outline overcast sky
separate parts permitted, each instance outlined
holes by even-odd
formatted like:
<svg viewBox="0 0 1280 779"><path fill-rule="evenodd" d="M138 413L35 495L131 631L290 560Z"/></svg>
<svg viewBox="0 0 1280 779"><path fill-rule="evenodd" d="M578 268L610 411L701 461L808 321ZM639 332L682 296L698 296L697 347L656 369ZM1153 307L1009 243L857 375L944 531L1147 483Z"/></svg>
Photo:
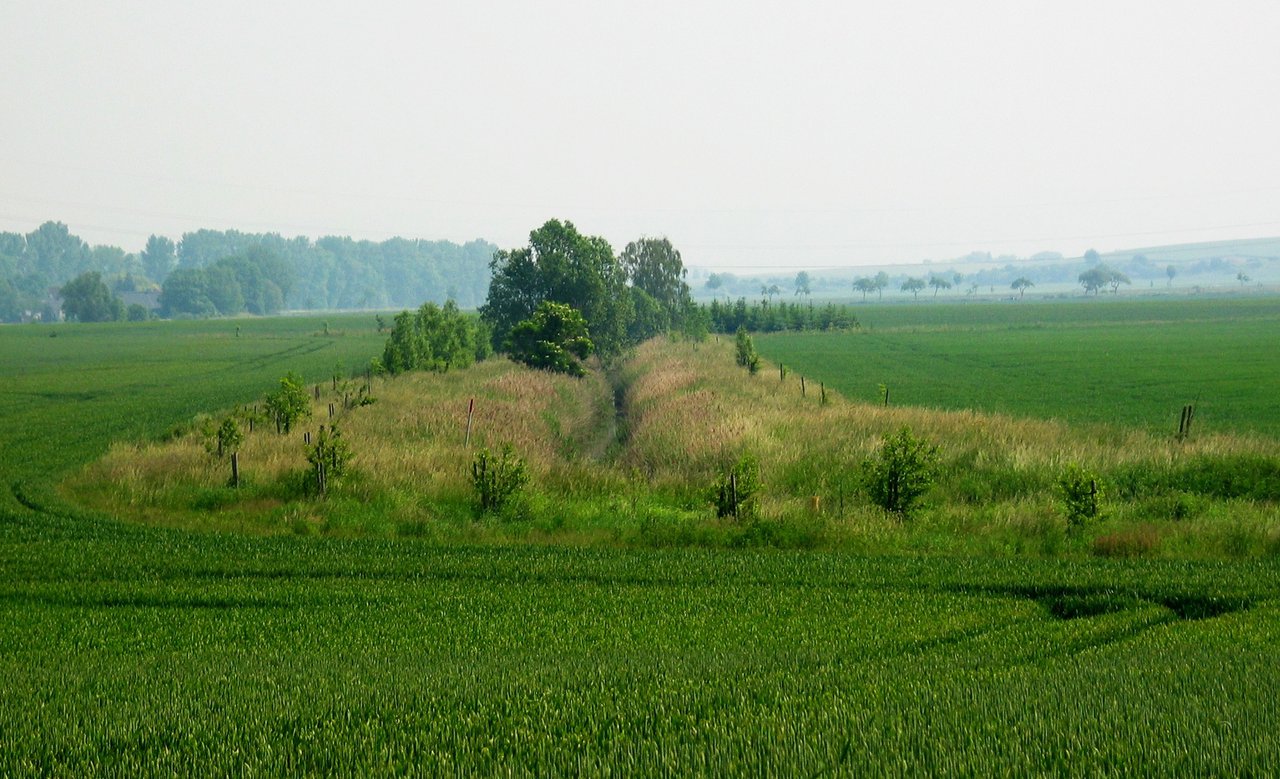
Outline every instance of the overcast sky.
<svg viewBox="0 0 1280 779"><path fill-rule="evenodd" d="M950 258L975 250L1024 255L1280 234L1280 2L955 2L446 2L392 3L263 2L0 2L0 230L27 232L49 218L63 221L86 240L139 250L152 232L173 237L200 227L380 239L393 235L523 245L530 229L555 216L622 246L642 235L668 235L691 264L717 268L809 268Z"/></svg>

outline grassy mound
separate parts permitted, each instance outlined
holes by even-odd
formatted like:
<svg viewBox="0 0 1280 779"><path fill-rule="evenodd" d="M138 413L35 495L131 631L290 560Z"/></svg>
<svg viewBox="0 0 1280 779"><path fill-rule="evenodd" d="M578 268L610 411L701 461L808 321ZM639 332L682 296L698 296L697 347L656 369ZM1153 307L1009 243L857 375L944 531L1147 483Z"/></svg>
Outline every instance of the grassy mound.
<svg viewBox="0 0 1280 779"><path fill-rule="evenodd" d="M1280 554L1280 462L1270 439L1237 435L1204 436L1181 442L1137 430L850 402L774 368L753 376L735 366L729 343L691 344L655 340L643 345L618 369L574 380L494 359L464 371L421 373L375 382L372 405L346 408L347 391L326 384L316 388L311 420L286 436L261 423L240 448L241 488L229 487L229 464L213 454L200 420L171 441L119 445L64 486L75 501L137 521L189 528L247 532L424 537L439 541L596 543L659 546L725 546L838 547L858 550L988 554L1214 557ZM866 500L862 465L887 436L905 427L937 447L941 464L921 509L909 519L886 513ZM528 464L530 485L502 512L479 513L470 470L477 451L507 446ZM321 498L310 486L303 435L336 423L353 454L352 469ZM715 516L714 490L745 456L759 463L758 509L749 516ZM1058 482L1072 466L1097 477L1102 515L1078 526L1069 525ZM467 442L467 413L473 398L475 412Z"/></svg>

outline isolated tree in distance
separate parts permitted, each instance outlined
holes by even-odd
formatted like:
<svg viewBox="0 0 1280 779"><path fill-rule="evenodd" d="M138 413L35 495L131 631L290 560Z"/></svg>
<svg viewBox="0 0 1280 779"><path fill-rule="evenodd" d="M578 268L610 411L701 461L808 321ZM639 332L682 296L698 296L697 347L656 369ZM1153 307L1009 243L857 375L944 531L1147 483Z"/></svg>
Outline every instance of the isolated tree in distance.
<svg viewBox="0 0 1280 779"><path fill-rule="evenodd" d="M1238 272L1236 276L1237 281L1243 286L1245 284L1252 280L1248 275L1243 272Z"/></svg>
<svg viewBox="0 0 1280 779"><path fill-rule="evenodd" d="M594 349L585 320L577 310L563 303L544 301L537 308L531 317L517 324L512 330L506 345L506 350L512 359L535 368L581 377L587 373L582 363Z"/></svg>
<svg viewBox="0 0 1280 779"><path fill-rule="evenodd" d="M908 518L920 499L932 486L939 458L938 449L926 441L913 436L910 428L904 426L895 434L885 437L878 451L864 460L862 467L862 483L871 501L887 512Z"/></svg>
<svg viewBox="0 0 1280 779"><path fill-rule="evenodd" d="M919 291L923 290L926 284L923 278L911 277L904 281L900 286L901 290L911 292L917 300Z"/></svg>
<svg viewBox="0 0 1280 779"><path fill-rule="evenodd" d="M62 287L63 311L68 319L81 322L104 322L123 320L125 311L122 302L111 293L98 272L84 272Z"/></svg>
<svg viewBox="0 0 1280 779"><path fill-rule="evenodd" d="M1084 289L1086 295L1091 292L1097 295L1103 286L1107 285L1107 276L1103 269L1094 267L1080 273L1078 277L1078 281Z"/></svg>
<svg viewBox="0 0 1280 779"><path fill-rule="evenodd" d="M889 275L884 271L879 271L873 279L874 288L877 292L880 299L883 297L883 290L889 285Z"/></svg>
<svg viewBox="0 0 1280 779"><path fill-rule="evenodd" d="M1168 279L1167 286L1171 287L1172 281L1177 274L1177 270L1175 266L1170 264L1166 267L1165 273Z"/></svg>
<svg viewBox="0 0 1280 779"><path fill-rule="evenodd" d="M861 292L863 296L864 303L868 293L876 291L878 288L874 279L870 277L860 277L854 281L853 285L855 290Z"/></svg>
<svg viewBox="0 0 1280 779"><path fill-rule="evenodd" d="M936 297L939 290L946 289L950 289L953 284L942 276L934 275L930 277L928 282L929 286L934 288L934 297Z"/></svg>
<svg viewBox="0 0 1280 779"><path fill-rule="evenodd" d="M1010 288L1019 292L1019 300L1023 297L1026 289L1034 286L1034 282L1025 276L1021 276L1013 281Z"/></svg>
<svg viewBox="0 0 1280 779"><path fill-rule="evenodd" d="M805 271L801 271L797 273L794 283L795 295L800 295L811 296L812 292L811 287L811 276Z"/></svg>
<svg viewBox="0 0 1280 779"><path fill-rule="evenodd" d="M1120 271L1108 268L1106 275L1106 283L1111 286L1113 294L1118 294L1118 289L1121 284L1130 284L1131 282L1128 276Z"/></svg>

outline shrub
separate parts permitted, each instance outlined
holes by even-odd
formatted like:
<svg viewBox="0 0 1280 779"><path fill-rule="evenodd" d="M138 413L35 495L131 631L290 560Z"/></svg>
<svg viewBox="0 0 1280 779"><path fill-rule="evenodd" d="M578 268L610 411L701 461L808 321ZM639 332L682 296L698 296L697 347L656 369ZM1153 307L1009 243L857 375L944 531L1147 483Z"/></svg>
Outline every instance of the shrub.
<svg viewBox="0 0 1280 779"><path fill-rule="evenodd" d="M290 432L294 423L303 418L310 416L311 410L310 400L301 377L291 372L280 379L279 389L266 397L266 406L268 414L275 421L278 431Z"/></svg>
<svg viewBox="0 0 1280 779"><path fill-rule="evenodd" d="M581 363L595 350L583 315L571 306L550 301L543 301L529 318L516 325L512 330L506 345L510 357L531 367L581 377L587 372Z"/></svg>
<svg viewBox="0 0 1280 779"><path fill-rule="evenodd" d="M219 427L216 435L218 456L222 457L227 453L236 452L243 441L244 437L233 417L227 417Z"/></svg>
<svg viewBox="0 0 1280 779"><path fill-rule="evenodd" d="M747 332L744 326L739 326L736 333L736 361L739 366L747 368L751 374L755 374L759 371L760 360L751 337Z"/></svg>
<svg viewBox="0 0 1280 779"><path fill-rule="evenodd" d="M1100 511L1101 487L1096 475L1072 463L1059 481L1060 495L1069 526L1077 527L1097 517Z"/></svg>
<svg viewBox="0 0 1280 779"><path fill-rule="evenodd" d="M331 480L339 478L346 472L351 456L351 450L334 425L329 432L322 425L313 443L307 450L307 461L312 467L316 488L321 495L326 494Z"/></svg>
<svg viewBox="0 0 1280 779"><path fill-rule="evenodd" d="M939 457L937 447L913 436L910 429L904 426L897 433L885 438L878 452L867 458L862 465L862 485L872 502L888 512L908 518L919 500L932 486Z"/></svg>
<svg viewBox="0 0 1280 779"><path fill-rule="evenodd" d="M506 444L496 458L486 447L476 454L472 466L473 483L478 499L477 506L479 514L494 513L502 513L510 504L512 500L530 480L525 462L514 454L510 444Z"/></svg>
<svg viewBox="0 0 1280 779"><path fill-rule="evenodd" d="M732 516L740 520L746 520L754 518L756 514L760 484L758 461L751 454L742 456L728 472L722 475L715 487L713 496L718 517Z"/></svg>

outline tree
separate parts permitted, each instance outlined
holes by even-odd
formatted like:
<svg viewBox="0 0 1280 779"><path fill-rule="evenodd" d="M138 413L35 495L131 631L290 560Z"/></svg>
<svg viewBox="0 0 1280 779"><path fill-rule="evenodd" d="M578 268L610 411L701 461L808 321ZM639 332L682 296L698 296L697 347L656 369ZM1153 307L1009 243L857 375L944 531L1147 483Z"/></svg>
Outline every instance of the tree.
<svg viewBox="0 0 1280 779"><path fill-rule="evenodd" d="M144 271L149 279L156 284L162 284L177 263L176 246L173 241L165 237L152 234L149 238L140 258Z"/></svg>
<svg viewBox="0 0 1280 779"><path fill-rule="evenodd" d="M1098 267L1094 267L1080 273L1078 277L1078 281L1083 287L1086 295L1092 291L1096 296L1100 289L1107 284L1107 278L1105 272Z"/></svg>
<svg viewBox="0 0 1280 779"><path fill-rule="evenodd" d="M427 370L445 372L454 367L461 368L469 366L480 355L479 342L482 337L475 322L460 312L453 301L448 301L442 308L431 302L423 304L416 313L402 312L395 317L391 333L384 347L381 363L385 370L393 375L410 370Z"/></svg>
<svg viewBox="0 0 1280 779"><path fill-rule="evenodd" d="M587 373L581 362L595 349L586 322L580 312L568 305L547 300L539 304L531 317L519 323L512 329L505 347L511 358L535 368L564 373L579 377Z"/></svg>
<svg viewBox="0 0 1280 779"><path fill-rule="evenodd" d="M1098 265L1101 261L1100 254L1095 249L1090 248L1083 255L1084 260L1090 265Z"/></svg>
<svg viewBox="0 0 1280 779"><path fill-rule="evenodd" d="M811 296L812 292L811 287L811 279L809 274L805 271L801 271L797 273L794 283L795 295L800 295Z"/></svg>
<svg viewBox="0 0 1280 779"><path fill-rule="evenodd" d="M1021 276L1012 282L1011 288L1019 292L1019 298L1022 298L1026 289L1034 286L1034 282L1025 276Z"/></svg>
<svg viewBox="0 0 1280 779"><path fill-rule="evenodd" d="M1251 280L1250 276L1249 276L1243 272L1237 272L1236 277L1237 281L1243 286Z"/></svg>
<svg viewBox="0 0 1280 779"><path fill-rule="evenodd" d="M63 299L62 309L68 319L83 322L102 322L123 320L125 311L122 302L111 293L98 272L84 272L62 287L61 292Z"/></svg>
<svg viewBox="0 0 1280 779"><path fill-rule="evenodd" d="M926 282L921 278L911 277L904 281L900 286L901 290L911 292L916 299L918 299L918 293L926 287Z"/></svg>
<svg viewBox="0 0 1280 779"><path fill-rule="evenodd" d="M684 279L687 273L680 254L667 238L643 238L629 243L618 258L633 289L643 291L658 307L665 321L660 332L681 327L684 316L691 303L690 289Z"/></svg>
<svg viewBox="0 0 1280 779"><path fill-rule="evenodd" d="M860 277L853 282L854 289L862 293L864 303L868 293L876 291L878 288L875 281L870 277Z"/></svg>
<svg viewBox="0 0 1280 779"><path fill-rule="evenodd" d="M929 286L934 287L934 298L940 289L950 289L952 285L950 281L941 276L933 275L928 282Z"/></svg>
<svg viewBox="0 0 1280 779"><path fill-rule="evenodd" d="M482 317L492 326L495 347L506 344L517 325L530 319L543 301L564 304L578 312L590 333L594 349L606 357L614 356L626 345L628 325L633 314L631 297L627 290L627 274L604 238L581 235L571 222L551 220L530 233L529 246L519 249L495 252L491 266L493 274L486 303L481 309Z"/></svg>
<svg viewBox="0 0 1280 779"><path fill-rule="evenodd" d="M1106 268L1106 283L1112 288L1113 294L1118 294L1118 289L1121 284L1130 284L1131 282L1127 275L1115 269Z"/></svg>
<svg viewBox="0 0 1280 779"><path fill-rule="evenodd" d="M887 273L883 271L879 271L873 279L874 288L877 292L880 299L883 297L883 290L889 285L889 277Z"/></svg>
<svg viewBox="0 0 1280 779"><path fill-rule="evenodd" d="M907 518L915 507L918 501L931 487L939 458L937 447L913 436L909 427L902 427L897 434L884 437L879 450L864 461L862 467L862 484L872 501L886 511Z"/></svg>
<svg viewBox="0 0 1280 779"><path fill-rule="evenodd" d="M178 268L170 273L165 280L159 299L162 315L169 317L185 315L199 317L213 316L218 312L206 291L207 283L204 270L196 268Z"/></svg>
<svg viewBox="0 0 1280 779"><path fill-rule="evenodd" d="M745 367L753 375L759 371L760 359L753 342L745 327L740 325L737 329L735 339L736 362L738 366Z"/></svg>
<svg viewBox="0 0 1280 779"><path fill-rule="evenodd" d="M1165 273L1168 279L1167 286L1171 287L1172 281L1177 274L1177 270L1174 265L1170 264L1166 267Z"/></svg>
<svg viewBox="0 0 1280 779"><path fill-rule="evenodd" d="M301 377L291 372L280 379L278 391L268 395L265 404L269 414L276 424L278 432L288 433L297 421L311 415L311 404Z"/></svg>

